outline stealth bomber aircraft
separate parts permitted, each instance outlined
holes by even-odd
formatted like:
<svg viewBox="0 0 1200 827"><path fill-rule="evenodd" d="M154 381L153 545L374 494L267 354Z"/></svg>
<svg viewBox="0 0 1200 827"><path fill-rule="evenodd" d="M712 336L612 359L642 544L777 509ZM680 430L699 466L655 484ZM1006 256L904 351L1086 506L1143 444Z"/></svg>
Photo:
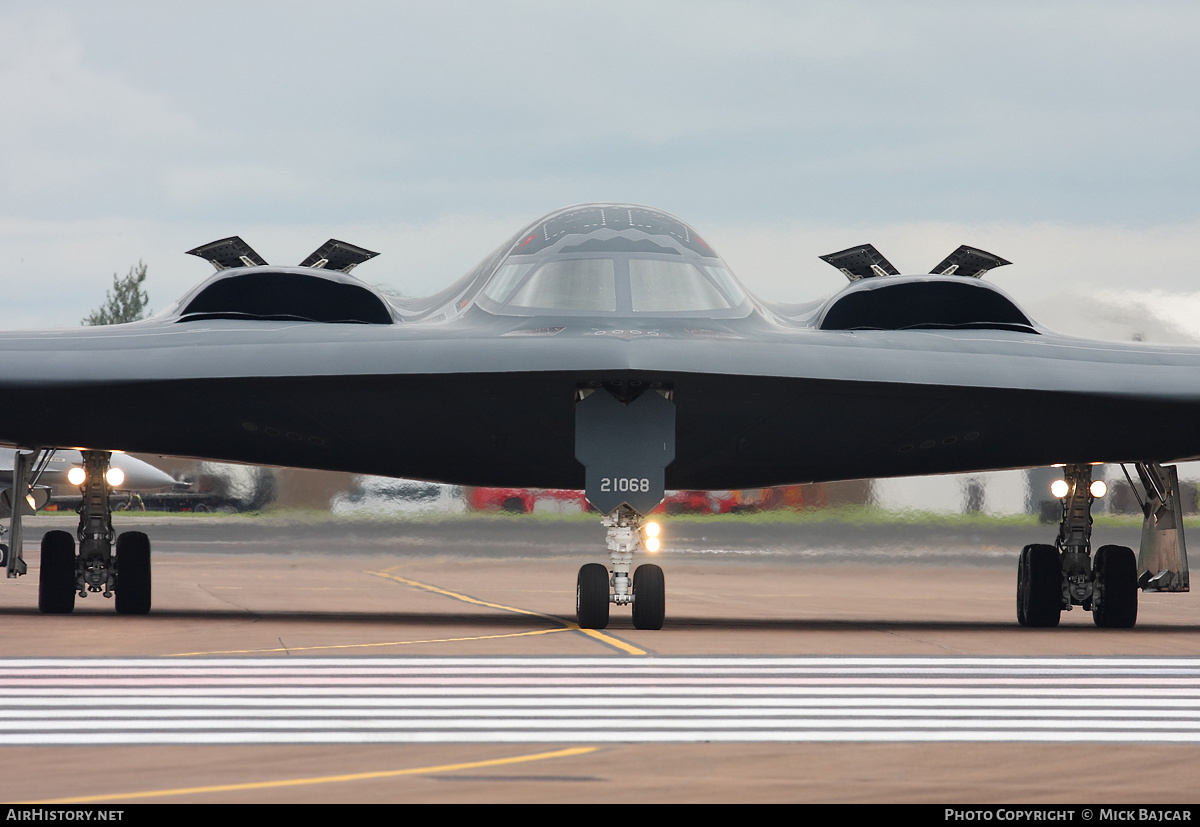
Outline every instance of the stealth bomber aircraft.
<svg viewBox="0 0 1200 827"><path fill-rule="evenodd" d="M644 561L646 516L668 489L729 489L848 479L1062 465L1059 536L1020 551L1016 615L1022 625L1051 626L1073 605L1090 611L1099 626L1130 627L1136 621L1138 590L1187 590L1178 480L1170 461L1200 457L1200 349L1082 340L1046 330L982 275L1008 262L981 250L962 246L926 274L902 276L872 245L823 256L850 280L835 296L803 305L774 304L749 294L710 245L682 220L650 207L606 203L566 207L532 222L440 294L417 300L388 298L348 272L375 253L332 239L296 267L271 266L236 236L189 251L211 261L218 271L167 310L145 321L118 326L0 334L0 441L17 448L22 470L50 447L88 446L79 530L49 532L42 542L39 605L45 612L70 612L77 594L115 594L117 612L142 613L150 609L150 541L139 532L114 533L103 479L111 449L419 479L460 485L584 489L607 527L607 562L582 565L577 582L577 617L582 627L604 628L612 606L631 607L636 628L660 628L665 618L665 579L661 567ZM1128 547L1091 545L1092 466L1101 462L1127 463L1136 471L1147 516L1140 558ZM10 577L25 571L17 554L8 561Z"/></svg>

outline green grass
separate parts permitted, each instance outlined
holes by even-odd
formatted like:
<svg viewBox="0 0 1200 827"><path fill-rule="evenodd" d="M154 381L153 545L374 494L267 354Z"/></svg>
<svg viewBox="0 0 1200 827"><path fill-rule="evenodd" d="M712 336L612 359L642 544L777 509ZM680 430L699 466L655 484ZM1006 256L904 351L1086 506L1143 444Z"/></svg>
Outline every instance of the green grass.
<svg viewBox="0 0 1200 827"><path fill-rule="evenodd" d="M782 523L799 524L846 523L864 525L886 525L905 524L950 527L1021 527L1042 525L1035 514L999 514L941 512L914 510L891 510L869 505L849 505L835 507L794 510L781 510L719 515L695 515L691 514L664 516L664 520L693 522L716 521L736 521L748 523ZM1140 514L1119 515L1095 514L1094 525L1100 527L1140 527L1143 521ZM1185 526L1200 525L1200 514L1185 519Z"/></svg>

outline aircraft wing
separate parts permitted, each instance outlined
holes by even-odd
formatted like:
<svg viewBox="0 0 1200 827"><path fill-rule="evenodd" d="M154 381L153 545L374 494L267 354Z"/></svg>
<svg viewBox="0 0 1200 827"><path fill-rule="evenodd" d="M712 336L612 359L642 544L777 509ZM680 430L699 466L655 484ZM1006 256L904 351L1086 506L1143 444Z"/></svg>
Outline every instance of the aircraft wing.
<svg viewBox="0 0 1200 827"><path fill-rule="evenodd" d="M1001 314L993 327L956 322L884 330L875 307L841 309L867 287L912 288L916 298L948 285L1005 297L976 279L864 278L833 299L813 326L771 325L752 310L743 318L595 318L576 314L504 316L484 310L485 296L450 320L348 324L238 318L167 318L120 326L0 334L5 363L0 390L23 405L0 408L0 440L26 446L75 445L230 461L347 471L471 485L581 488L584 470L574 457L575 404L580 392L600 388L625 399L653 388L670 394L677 417L675 458L667 469L667 488L723 489L837 479L939 473L1052 464L1072 455L1092 462L1200 456L1200 442L1190 424L1200 412L1200 353L1188 348L1083 341L1056 335ZM852 327L856 312L874 327Z"/></svg>
<svg viewBox="0 0 1200 827"><path fill-rule="evenodd" d="M669 489L731 489L830 480L1113 461L1152 463L1200 456L1200 349L1081 340L1056 334L1035 323L1003 292L977 276L1007 261L976 248L960 247L931 275L902 276L869 244L826 257L852 280L826 302L803 309L776 308L748 293L704 238L674 216L636 205L592 204L557 210L522 229L459 281L425 300L390 300L346 271L374 253L332 240L297 267L270 267L236 236L196 249L219 269L166 314L128 325L0 334L0 398L21 402L0 407L0 442L28 447L74 445L495 487L579 488L624 531L623 508L642 515ZM590 574L581 594L599 588L599 575Z"/></svg>

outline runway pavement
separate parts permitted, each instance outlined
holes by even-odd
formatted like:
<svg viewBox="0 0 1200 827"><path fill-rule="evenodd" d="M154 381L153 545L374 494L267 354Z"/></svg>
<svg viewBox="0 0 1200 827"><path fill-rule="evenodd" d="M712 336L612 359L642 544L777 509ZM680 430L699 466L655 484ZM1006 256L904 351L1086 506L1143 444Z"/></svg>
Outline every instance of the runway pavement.
<svg viewBox="0 0 1200 827"><path fill-rule="evenodd" d="M1100 630L1078 609L1057 629L1020 629L1015 622L1015 562L1030 528L954 528L668 522L662 559L668 586L668 625L658 633L635 630L623 609L604 632L579 630L573 622L575 572L581 563L602 560L603 529L590 521L501 518L449 522L166 518L120 526L148 531L154 545L155 608L147 617L118 617L100 595L80 600L73 616L43 616L36 613L37 538L67 518L29 520L26 553L32 576L0 584L0 692L5 699L0 794L6 801L845 801L1194 803L1200 672L1200 602L1192 595L1143 595L1136 630ZM1137 542L1107 530L1101 542Z"/></svg>

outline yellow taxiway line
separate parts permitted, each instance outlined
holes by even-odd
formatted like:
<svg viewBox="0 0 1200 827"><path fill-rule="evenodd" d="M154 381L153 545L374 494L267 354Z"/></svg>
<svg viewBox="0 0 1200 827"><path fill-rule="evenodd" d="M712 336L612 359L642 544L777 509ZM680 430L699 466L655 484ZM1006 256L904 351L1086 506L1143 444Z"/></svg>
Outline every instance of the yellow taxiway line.
<svg viewBox="0 0 1200 827"><path fill-rule="evenodd" d="M294 653L310 651L408 646L422 644L464 642L550 634L565 632L580 632L604 644L630 655L639 656L647 655L647 651L598 630L580 628L578 624L556 616L482 600L435 586L406 578L387 571L367 571L365 573L470 604L540 618L560 625L555 628L511 633L436 639L389 641L369 643L331 644L308 646L294 646L236 650L202 651L170 654L165 657L188 657L246 654Z"/></svg>
<svg viewBox="0 0 1200 827"><path fill-rule="evenodd" d="M647 655L646 651L598 630L581 628L575 623L559 617L482 600L402 577L385 571L366 573L399 582L412 587L417 588L472 604L510 612L538 617L562 625L562 630L577 631L626 653L632 655Z"/></svg>
<svg viewBox="0 0 1200 827"><path fill-rule="evenodd" d="M44 804L78 804L104 802L119 802L144 799L305 786L321 784L340 783L405 776L430 774L509 765L577 756L596 751L599 747L577 747L553 751L468 762L386 771L382 771L221 785L203 786L65 798L21 803Z"/></svg>

